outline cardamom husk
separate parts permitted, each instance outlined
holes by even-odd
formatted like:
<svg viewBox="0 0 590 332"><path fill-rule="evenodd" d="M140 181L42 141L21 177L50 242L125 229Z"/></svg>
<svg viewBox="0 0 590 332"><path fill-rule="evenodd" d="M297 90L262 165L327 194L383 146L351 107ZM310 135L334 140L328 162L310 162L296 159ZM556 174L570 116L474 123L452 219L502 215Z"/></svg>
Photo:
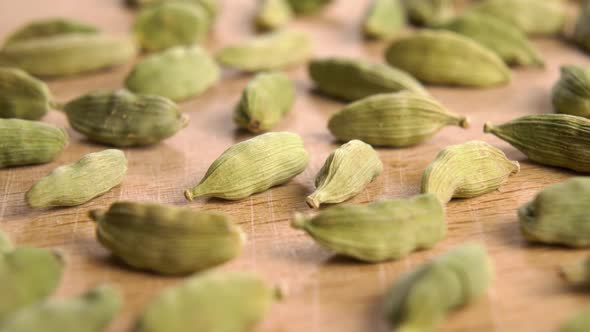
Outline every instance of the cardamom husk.
<svg viewBox="0 0 590 332"><path fill-rule="evenodd" d="M587 308L577 313L569 319L560 327L559 332L585 332L590 330L590 308Z"/></svg>
<svg viewBox="0 0 590 332"><path fill-rule="evenodd" d="M552 89L552 100L555 110L559 113L568 114L590 118L590 69L580 66L576 66L571 65L561 67L561 75L560 79Z"/></svg>
<svg viewBox="0 0 590 332"><path fill-rule="evenodd" d="M590 3L587 2L582 5L582 10L581 10L576 22L572 38L572 40L577 46L586 51L590 51Z"/></svg>
<svg viewBox="0 0 590 332"><path fill-rule="evenodd" d="M211 165L203 178L198 185L185 191L185 196L189 201L201 197L215 197L230 200L239 200L260 192L266 191L270 188L287 182L305 170L309 160L309 156L303 145L303 141L299 135L287 132L274 132L261 135L234 145L228 149Z"/></svg>
<svg viewBox="0 0 590 332"><path fill-rule="evenodd" d="M418 144L430 138L444 127L450 125L468 128L468 121L466 117L457 115L449 111L434 99L425 95L407 91L396 93L375 95L360 100L348 105L331 117L328 126L332 134L340 141L348 141L356 138L371 145L395 147L404 147Z"/></svg>
<svg viewBox="0 0 590 332"><path fill-rule="evenodd" d="M186 274L206 269L227 262L237 256L246 240L245 233L223 214L156 204L148 204L128 202L118 202L111 205L108 210L93 210L88 214L97 224L96 234L98 241L129 266L137 269L146 270L168 275Z"/></svg>
<svg viewBox="0 0 590 332"><path fill-rule="evenodd" d="M317 175L315 181L315 185L317 188L314 193L307 197L306 201L309 206L313 208L319 208L322 203L338 203L343 202L357 195L382 172L383 165L377 153L370 145L358 140L352 140L331 153Z"/></svg>
<svg viewBox="0 0 590 332"><path fill-rule="evenodd" d="M377 39L390 39L399 33L406 25L406 14L405 9L401 2L403 0L373 0L366 15L363 25L363 31L366 37Z"/></svg>
<svg viewBox="0 0 590 332"><path fill-rule="evenodd" d="M23 71L17 68L0 67L0 118L17 118L29 120L37 120L43 117L50 110L52 102L52 96L46 84Z"/></svg>
<svg viewBox="0 0 590 332"><path fill-rule="evenodd" d="M454 17L456 13L455 0L404 0L404 4L411 22L420 26L436 26L444 23Z"/></svg>
<svg viewBox="0 0 590 332"><path fill-rule="evenodd" d="M33 39L52 37L54 36L70 34L96 34L100 32L98 28L89 24L66 18L52 18L32 22L21 27L9 35L4 42L4 46Z"/></svg>
<svg viewBox="0 0 590 332"><path fill-rule="evenodd" d="M177 2L182 2L202 7L204 9L205 9L211 19L213 19L217 16L220 9L219 7L218 0L126 0L127 4L131 6L135 6L140 7L160 4L164 3Z"/></svg>
<svg viewBox="0 0 590 332"><path fill-rule="evenodd" d="M288 0L294 12L299 15L310 15L315 14L319 12L325 8L325 7L333 2L333 0Z"/></svg>
<svg viewBox="0 0 590 332"><path fill-rule="evenodd" d="M427 194L408 199L399 199L385 200L365 205L341 205L332 207L322 211L314 217L307 217L300 214L296 214L292 223L293 228L304 230L320 245L336 253L354 258L361 261L375 263L390 260L400 259L417 250L430 248L445 237L447 228L444 218L444 208L435 196L431 194Z"/></svg>
<svg viewBox="0 0 590 332"><path fill-rule="evenodd" d="M576 261L572 263L564 264L560 266L560 273L563 278L570 284L574 286L582 286L586 287L590 286L590 258L584 258L586 259Z"/></svg>
<svg viewBox="0 0 590 332"><path fill-rule="evenodd" d="M289 3L288 0L258 0L258 8L255 21L257 28L261 30L276 30L285 26L290 22L293 16L293 12Z"/></svg>

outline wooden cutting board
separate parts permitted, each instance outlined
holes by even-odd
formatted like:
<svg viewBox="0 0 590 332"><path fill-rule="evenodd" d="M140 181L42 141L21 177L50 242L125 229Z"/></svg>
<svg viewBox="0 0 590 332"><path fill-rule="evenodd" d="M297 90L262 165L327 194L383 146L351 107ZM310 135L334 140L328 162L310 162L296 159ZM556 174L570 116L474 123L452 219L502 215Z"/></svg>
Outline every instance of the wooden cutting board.
<svg viewBox="0 0 590 332"><path fill-rule="evenodd" d="M296 107L276 130L290 130L303 136L312 161L305 172L287 184L238 202L226 202L202 199L188 204L183 197L183 190L197 183L210 165L227 147L252 136L236 130L231 120L233 108L250 76L226 70L221 83L203 95L181 105L191 119L190 125L171 139L153 147L125 150L129 161L129 171L123 185L80 207L48 210L32 210L25 205L24 194L32 184L59 165L73 162L85 155L105 148L89 142L69 128L72 143L54 162L44 165L0 170L0 226L17 244L59 249L64 253L68 264L57 297L73 296L101 283L110 283L121 289L125 300L124 309L112 325L111 332L126 332L144 305L162 290L180 283L183 278L170 278L131 270L117 264L94 238L94 226L87 216L88 210L106 207L116 200L153 201L199 209L224 211L243 227L250 239L239 258L221 267L225 270L248 270L260 272L270 282L281 285L289 294L283 302L275 306L257 332L379 332L392 330L382 319L381 297L402 273L459 244L474 241L484 244L495 261L496 279L486 296L472 305L449 316L441 332L478 331L555 332L561 322L576 311L590 304L590 295L574 291L563 284L556 272L556 265L585 257L589 251L528 245L519 232L515 210L545 186L570 178L574 173L530 163L519 151L492 136L482 134L482 126L487 121L501 123L523 115L552 112L550 90L559 75L561 64L590 64L586 55L560 40L534 40L547 62L546 69L516 69L511 85L485 90L450 88L430 88L431 93L452 111L470 116L472 127L468 130L448 127L433 139L419 146L402 149L378 149L385 166L383 174L352 202L363 203L382 198L407 197L418 193L422 171L444 147L474 139L484 140L502 149L511 158L521 162L523 170L498 191L474 199L453 201L447 207L448 237L432 250L415 253L400 261L380 264L363 264L336 257L315 244L303 233L290 228L289 223L294 211L309 211L303 200L313 189L313 180L328 154L337 147L326 127L327 119L344 104L314 94L304 67L289 71L299 91ZM127 34L135 15L118 0L0 0L0 39L18 26L36 18L66 16L93 23L110 33ZM301 19L291 25L308 32L313 38L316 56L345 55L381 61L385 43L364 43L358 29L367 1L345 1L341 0L317 17ZM251 21L256 1L224 0L222 13L207 49L213 50L252 35ZM51 90L59 100L68 100L91 90L119 88L131 64L113 70L71 78L49 81ZM54 111L42 120L67 128L64 116Z"/></svg>

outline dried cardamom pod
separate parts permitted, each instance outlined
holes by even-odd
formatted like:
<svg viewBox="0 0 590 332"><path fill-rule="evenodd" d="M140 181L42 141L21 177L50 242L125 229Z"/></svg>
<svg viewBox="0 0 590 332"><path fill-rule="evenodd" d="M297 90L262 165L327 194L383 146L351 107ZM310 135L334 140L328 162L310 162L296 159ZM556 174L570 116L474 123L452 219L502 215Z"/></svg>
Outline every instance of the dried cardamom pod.
<svg viewBox="0 0 590 332"><path fill-rule="evenodd" d="M582 7L582 8L576 22L572 38L572 40L577 46L586 51L590 51L590 3L586 2Z"/></svg>
<svg viewBox="0 0 590 332"><path fill-rule="evenodd" d="M584 177L578 177L548 187L539 193L534 200L521 207L518 212L521 230L523 234L529 241L563 245L573 247L590 247L590 216L588 212L590 205L590 178Z"/></svg>
<svg viewBox="0 0 590 332"><path fill-rule="evenodd" d="M406 24L406 14L405 9L401 2L403 0L374 0L370 6L363 25L363 30L365 35L370 38L381 39L390 39L400 32Z"/></svg>
<svg viewBox="0 0 590 332"><path fill-rule="evenodd" d="M101 332L105 331L107 327L121 307L121 298L118 292L108 286L100 286L76 298L61 300L53 300L36 304L36 305L26 308L18 312L7 320L4 324L0 326L0 332L29 332L33 331L54 332L76 331L77 332Z"/></svg>
<svg viewBox="0 0 590 332"><path fill-rule="evenodd" d="M338 203L343 202L357 195L383 171L383 165L377 153L370 145L358 140L352 140L330 154L325 163L319 172L315 179L316 191L308 197L306 201L308 205L314 208L319 208L322 203Z"/></svg>
<svg viewBox="0 0 590 332"><path fill-rule="evenodd" d="M295 31L284 30L271 33L256 37L252 39L221 49L216 56L217 60L223 65L244 71L251 72L280 69L297 65L303 62L310 56L311 50L311 42L307 34Z"/></svg>
<svg viewBox="0 0 590 332"><path fill-rule="evenodd" d="M220 75L219 67L211 56L203 49L197 46L188 47L178 46L150 56L144 59L136 65L125 81L126 88L136 93L159 95L176 101L199 95L219 81Z"/></svg>
<svg viewBox="0 0 590 332"><path fill-rule="evenodd" d="M590 69L579 66L563 66L561 69L561 78L552 89L552 100L555 110L560 113L568 114L590 118Z"/></svg>
<svg viewBox="0 0 590 332"><path fill-rule="evenodd" d="M489 87L508 83L511 78L510 70L505 64L495 53L473 40L450 31L421 31L395 41L386 52L386 58L389 64L404 70L423 82L435 84L480 87Z"/></svg>
<svg viewBox="0 0 590 332"><path fill-rule="evenodd" d="M291 225L295 228L304 230L319 244L336 253L354 258L362 261L375 263L390 260L400 259L417 250L430 248L445 237L447 228L444 218L444 208L434 195L427 194L408 199L401 199L385 200L365 205L341 205L332 207L322 211L316 217L307 217L297 213Z"/></svg>
<svg viewBox="0 0 590 332"><path fill-rule="evenodd" d="M577 313L571 318L564 323L559 330L559 332L585 332L590 330L590 307Z"/></svg>
<svg viewBox="0 0 590 332"><path fill-rule="evenodd" d="M234 145L228 149L212 164L199 184L193 188L185 190L185 196L189 201L199 197L215 197L230 200L239 200L260 192L265 191L272 187L285 183L305 170L309 160L309 156L303 145L303 141L299 135L287 132L274 132L261 135Z"/></svg>
<svg viewBox="0 0 590 332"><path fill-rule="evenodd" d="M415 331L426 332L435 331L437 327L444 319L448 312L468 304L484 294L490 286L493 276L493 268L491 260L483 247L477 244L467 244L453 249L412 271L407 272L398 279L388 295L385 303L387 319L397 327L396 331L403 332Z"/></svg>
<svg viewBox="0 0 590 332"><path fill-rule="evenodd" d="M175 103L168 99L160 96L135 94L125 90L109 91L94 92L80 97L66 104L64 110L73 129L87 136L91 140L96 142L120 147L131 146L137 146L155 144L174 135L180 130L186 127L188 123L188 117L184 115Z"/></svg>
<svg viewBox="0 0 590 332"><path fill-rule="evenodd" d="M473 39L494 52L508 65L537 66L544 67L544 63L539 53L528 40L526 35L516 27L509 23L489 15L485 15L474 13L463 15L444 25L443 28L460 34Z"/></svg>
<svg viewBox="0 0 590 332"><path fill-rule="evenodd" d="M1 229L0 232L0 254L2 254L6 252L11 251L13 248L12 242L10 240L7 234L5 234Z"/></svg>
<svg viewBox="0 0 590 332"><path fill-rule="evenodd" d="M425 95L407 91L396 93L375 95L360 100L348 105L330 118L328 126L332 134L340 141L348 141L356 138L371 145L395 147L404 147L418 144L430 138L444 127L450 125L468 128L468 121L466 117L457 115L449 111L434 99Z"/></svg>
<svg viewBox="0 0 590 332"><path fill-rule="evenodd" d="M47 163L51 161L67 146L69 138L66 131L49 124L32 121L17 119L0 119L0 155L0 168Z"/></svg>
<svg viewBox="0 0 590 332"><path fill-rule="evenodd" d="M291 21L293 14L291 7L288 0L259 0L258 9L255 21L257 28L261 30L275 30L283 27Z"/></svg>
<svg viewBox="0 0 590 332"><path fill-rule="evenodd" d="M463 144L447 147L439 153L434 162L429 165L423 174L421 188L421 193L434 193L444 205L454 198L470 198L479 196L496 190L507 181L510 176L520 171L520 166L518 162L509 160L502 151L482 141L471 141Z"/></svg>
<svg viewBox="0 0 590 332"><path fill-rule="evenodd" d="M111 149L86 155L76 163L59 167L36 183L26 194L26 199L29 206L35 208L43 208L81 205L107 192L121 183L127 171L127 160L122 150Z"/></svg>
<svg viewBox="0 0 590 332"><path fill-rule="evenodd" d="M239 103L235 109L233 118L235 123L240 127L255 133L271 130L293 107L295 100L295 89L294 85L288 77L282 73L274 72L276 73L261 73L257 75L248 84L242 95Z"/></svg>
<svg viewBox="0 0 590 332"><path fill-rule="evenodd" d="M564 114L542 114L526 116L516 119L502 125L497 126L487 122L483 130L487 133L491 133L507 142L525 154L531 160L541 164L566 168L580 172L590 172L590 129L590 119Z"/></svg>
<svg viewBox="0 0 590 332"><path fill-rule="evenodd" d="M142 8L133 26L133 31L136 39L142 48L149 51L157 51L176 46L186 46L196 44L203 41L209 32L212 22L208 12L200 6L196 6L192 4L183 2L167 2L160 4Z"/></svg>
<svg viewBox="0 0 590 332"><path fill-rule="evenodd" d="M560 266L560 272L563 278L570 284L576 286L582 286L586 287L590 286L590 258L585 258L584 260L580 260Z"/></svg>
<svg viewBox="0 0 590 332"><path fill-rule="evenodd" d="M48 112L51 107L52 101L52 96L46 84L23 71L17 68L0 67L0 118L17 118L29 120L37 120L41 118Z"/></svg>
<svg viewBox="0 0 590 332"><path fill-rule="evenodd" d="M425 89L419 82L406 72L391 67L385 64L373 63L367 61L349 58L337 58L314 59L309 65L308 71L318 90L328 95L348 101L353 101L373 95L382 93L397 92L407 90L423 94L428 94Z"/></svg>
<svg viewBox="0 0 590 332"><path fill-rule="evenodd" d="M91 25L66 18L52 18L48 19L42 20L32 22L16 30L7 37L4 44L5 46L16 43L33 39L43 38L69 34L96 34L100 32L96 27Z"/></svg>
<svg viewBox="0 0 590 332"><path fill-rule="evenodd" d="M141 7L151 5L155 5L170 2L184 2L190 4L199 6L206 10L210 18L214 18L218 15L219 9L218 0L126 0L127 4L131 6L136 6Z"/></svg>
<svg viewBox="0 0 590 332"><path fill-rule="evenodd" d="M404 0L404 4L406 8L409 17L412 22L413 23L420 26L436 26L445 22L451 19L456 15L455 0Z"/></svg>
<svg viewBox="0 0 590 332"><path fill-rule="evenodd" d="M166 290L162 294L146 307L136 323L133 332L184 332L203 331L212 332L249 331L263 319L273 303L281 297L280 293L277 289L269 287L260 277L252 273L236 272L223 272L217 271L198 275L189 279L179 286Z"/></svg>
<svg viewBox="0 0 590 332"><path fill-rule="evenodd" d="M99 242L116 256L133 268L152 271L162 274L186 274L212 267L233 259L238 255L246 239L241 229L223 214L155 204L147 204L128 202L118 202L111 205L108 210L93 210L88 214L97 224L96 236Z"/></svg>
<svg viewBox="0 0 590 332"><path fill-rule="evenodd" d="M299 15L309 15L317 13L322 10L328 5L334 1L332 0L288 0L293 10Z"/></svg>

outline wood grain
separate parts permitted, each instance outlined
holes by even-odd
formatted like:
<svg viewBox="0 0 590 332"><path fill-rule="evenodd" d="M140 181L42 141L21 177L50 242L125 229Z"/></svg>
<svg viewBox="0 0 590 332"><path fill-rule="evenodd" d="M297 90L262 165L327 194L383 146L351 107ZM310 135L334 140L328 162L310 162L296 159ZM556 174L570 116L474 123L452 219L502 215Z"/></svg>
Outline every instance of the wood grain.
<svg viewBox="0 0 590 332"><path fill-rule="evenodd" d="M502 122L527 114L552 112L549 93L562 64L590 64L586 55L558 40L539 39L534 41L548 62L545 69L516 69L511 85L487 90L444 88L430 88L431 93L450 109L471 118L472 129L447 128L433 139L419 146L403 149L378 149L385 166L384 173L352 202L360 203L382 198L411 196L418 193L421 173L443 147L473 139L482 139L504 150L509 157L522 162L522 171L498 191L474 199L453 201L446 208L450 235L432 250L416 253L401 261L369 265L338 258L314 244L305 234L290 228L289 221L295 211L309 211L303 200L313 189L313 178L330 152L337 147L326 128L327 118L344 105L314 94L304 67L288 72L296 82L298 93L296 108L277 128L302 134L312 161L306 171L288 184L237 202L201 199L192 203L185 202L182 192L201 178L212 161L229 146L251 136L235 130L230 113L249 77L232 71L225 71L223 82L198 98L181 105L191 118L190 126L159 146L125 150L129 161L129 173L122 186L80 207L48 210L31 210L25 205L24 194L32 184L58 165L74 162L84 155L105 148L88 142L69 128L73 143L54 162L45 165L0 170L0 224L18 245L31 245L58 249L66 255L68 266L57 297L72 296L100 283L112 283L123 292L125 300L124 309L109 331L126 332L142 307L163 289L181 283L181 278L168 278L131 270L116 264L94 238L94 227L87 216L88 210L106 206L117 200L154 201L200 209L223 210L247 231L249 241L240 258L220 268L228 270L254 270L288 290L288 297L275 307L257 331L262 332L355 332L392 330L383 322L380 304L384 293L402 273L458 244L477 240L485 245L495 261L497 277L487 296L467 308L449 316L441 332L480 331L548 332L556 330L562 320L590 303L590 295L571 291L559 278L555 270L558 264L583 257L589 252L558 247L529 246L523 239L517 226L516 209L544 187L571 177L573 173L531 163L520 153L502 141L481 132L485 121ZM0 0L0 38L27 21L39 17L68 16L91 22L111 33L123 34L129 31L135 13L116 0ZM346 55L381 61L385 43L363 43L358 28L367 0L359 1L339 1L320 16L298 20L293 26L309 32L314 39L315 56ZM212 51L253 34L251 23L255 1L225 0L224 9L208 47ZM92 90L119 88L131 65L86 76L50 81L50 88L59 100L67 100ZM67 128L64 116L54 111L43 120Z"/></svg>

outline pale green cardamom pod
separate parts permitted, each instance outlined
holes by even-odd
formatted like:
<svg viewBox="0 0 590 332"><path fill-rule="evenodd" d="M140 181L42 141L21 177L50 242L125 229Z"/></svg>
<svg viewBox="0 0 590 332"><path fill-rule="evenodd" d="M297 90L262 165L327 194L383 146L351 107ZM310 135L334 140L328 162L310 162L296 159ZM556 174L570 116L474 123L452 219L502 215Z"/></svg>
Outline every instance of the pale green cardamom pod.
<svg viewBox="0 0 590 332"><path fill-rule="evenodd" d="M310 15L318 13L322 10L328 5L334 1L332 0L288 0L292 8L296 14L301 15Z"/></svg>
<svg viewBox="0 0 590 332"><path fill-rule="evenodd" d="M430 138L446 126L459 126L463 128L468 128L468 121L466 117L457 115L449 111L434 99L425 95L407 91L396 93L375 95L360 100L348 105L330 118L328 126L332 134L340 141L349 141L353 139L357 139L372 145L395 147L404 147L418 144Z"/></svg>
<svg viewBox="0 0 590 332"><path fill-rule="evenodd" d="M506 182L510 176L520 171L520 166L518 162L509 160L502 151L482 141L471 141L463 144L447 147L439 153L434 162L429 165L422 176L421 193L434 193L444 205L454 198L470 198L479 196L496 190Z"/></svg>
<svg viewBox="0 0 590 332"><path fill-rule="evenodd" d="M338 203L343 202L357 195L382 172L383 165L377 153L370 145L358 140L352 140L330 154L330 155L316 177L315 184L317 188L314 193L307 197L306 203L313 208L319 208L322 203Z"/></svg>
<svg viewBox="0 0 590 332"><path fill-rule="evenodd" d="M72 127L77 131L87 136L90 140L100 143L116 146L138 146L155 144L174 135L180 130L186 127L188 123L188 117L182 114L178 106L172 101L163 97L151 95L134 94L125 90L95 92L82 96L66 104L64 110Z"/></svg>
<svg viewBox="0 0 590 332"><path fill-rule="evenodd" d="M241 128L257 133L271 130L274 126L278 124L285 115L290 112L293 107L295 100L295 88L288 76L282 73L277 72L275 73L262 73L257 75L248 84L242 95L238 105L234 110L233 120Z"/></svg>
<svg viewBox="0 0 590 332"><path fill-rule="evenodd" d="M590 216L588 212L590 208L590 177L578 177L548 187L542 191L530 202L522 206L518 212L522 234L530 241L551 244L557 244L572 247L590 247Z"/></svg>
<svg viewBox="0 0 590 332"><path fill-rule="evenodd" d="M374 0L370 6L363 24L363 31L366 36L370 38L381 39L390 39L399 33L406 25L406 12L401 0Z"/></svg>
<svg viewBox="0 0 590 332"><path fill-rule="evenodd" d="M583 7L577 19L573 33L572 40L577 46L586 51L590 51L590 2L586 2Z"/></svg>
<svg viewBox="0 0 590 332"><path fill-rule="evenodd" d="M270 188L287 182L305 170L309 160L309 156L303 145L303 140L299 135L287 132L274 132L261 135L234 145L228 149L210 166L205 175L198 185L185 191L185 197L189 200L201 197L215 197L230 200L239 200L260 192L266 191Z"/></svg>
<svg viewBox="0 0 590 332"><path fill-rule="evenodd" d="M255 72L287 68L300 64L306 60L311 54L311 42L307 34L302 32L285 30L271 33L256 37L224 48L219 51L216 58L222 65L249 72Z"/></svg>
<svg viewBox="0 0 590 332"><path fill-rule="evenodd" d="M43 38L69 34L95 34L99 33L99 29L91 25L66 18L50 18L29 23L10 34L5 41L4 46L33 39Z"/></svg>
<svg viewBox="0 0 590 332"><path fill-rule="evenodd" d="M7 66L18 67L35 76L65 76L79 74L107 68L130 62L136 55L136 47L130 38L120 38L102 34L72 33L63 35L28 40L11 44L0 50L0 66Z"/></svg>
<svg viewBox="0 0 590 332"><path fill-rule="evenodd" d="M148 204L128 202L118 202L111 205L108 210L90 210L90 217L97 223L96 235L99 242L117 257L130 266L137 269L146 270L168 275L188 274L218 265L237 257L246 239L241 229L223 214L156 204Z"/></svg>
<svg viewBox="0 0 590 332"><path fill-rule="evenodd" d="M555 110L560 113L568 114L590 118L590 69L585 67L577 66L563 66L561 69L561 75L560 79L553 88L552 93L552 100Z"/></svg>
<svg viewBox="0 0 590 332"><path fill-rule="evenodd" d="M375 263L390 260L400 259L417 250L429 249L446 236L447 226L444 219L444 208L435 196L431 194L427 194L408 199L401 199L385 200L365 205L341 205L332 207L322 211L314 217L307 217L297 213L291 225L295 228L304 230L320 245L336 253L354 258L362 261Z"/></svg>
<svg viewBox="0 0 590 332"><path fill-rule="evenodd" d="M30 332L34 331L53 332L104 332L116 314L120 309L122 300L118 292L108 286L100 286L76 298L43 302L24 309L18 312L0 326L0 332Z"/></svg>
<svg viewBox="0 0 590 332"><path fill-rule="evenodd" d="M500 57L490 50L473 40L450 31L431 31L425 30L397 40L386 50L386 58L389 64L410 73L420 81L433 84L457 86L486 87L507 84L511 79L511 74L509 69Z"/></svg>
<svg viewBox="0 0 590 332"><path fill-rule="evenodd" d="M219 7L218 0L126 0L127 4L131 6L136 6L140 7L165 3L170 2L183 2L199 6L206 10L210 18L214 18L217 16L220 9Z"/></svg>
<svg viewBox="0 0 590 332"><path fill-rule="evenodd" d="M484 132L493 134L506 141L526 155L531 160L541 164L566 168L580 172L590 172L590 126L590 120L582 117L564 114L541 114L522 117L498 126L488 123L484 126Z"/></svg>
<svg viewBox="0 0 590 332"><path fill-rule="evenodd" d="M563 278L570 284L574 286L579 286L590 287L590 258L584 258L586 259L576 261L572 263L564 264L560 266L560 273Z"/></svg>
<svg viewBox="0 0 590 332"><path fill-rule="evenodd" d="M455 0L403 0L410 20L415 24L421 26L436 26L445 22L453 18L456 15Z"/></svg>
<svg viewBox="0 0 590 332"><path fill-rule="evenodd" d="M16 119L0 119L0 155L0 168L47 163L52 161L67 145L69 139L66 131L49 124L26 120Z"/></svg>
<svg viewBox="0 0 590 332"><path fill-rule="evenodd" d="M126 88L136 93L157 95L178 101L199 95L218 82L220 77L220 70L217 64L207 51L197 46L187 47L177 46L146 58L139 62L125 80Z"/></svg>
<svg viewBox="0 0 590 332"><path fill-rule="evenodd" d="M586 332L590 330L590 307L577 313L571 318L568 320L560 327L559 332Z"/></svg>
<svg viewBox="0 0 590 332"><path fill-rule="evenodd" d="M291 7L288 0L258 0L258 7L255 22L258 29L263 30L275 30L284 27L291 21L293 14Z"/></svg>
<svg viewBox="0 0 590 332"><path fill-rule="evenodd" d="M192 277L179 286L166 290L147 306L136 322L133 332L192 332L196 331L211 332L239 332L250 331L265 317L273 303L281 297L280 291L267 285L258 275L251 273L214 271Z"/></svg>
<svg viewBox="0 0 590 332"><path fill-rule="evenodd" d="M52 96L46 84L23 71L17 68L0 67L0 118L17 118L29 120L39 120L50 110L52 102Z"/></svg>
<svg viewBox="0 0 590 332"><path fill-rule="evenodd" d="M327 95L348 101L353 101L373 95L382 93L397 92L407 90L423 94L428 94L423 86L414 78L409 74L403 71L389 66L385 64L375 63L363 60L348 58L337 58L315 59L309 64L308 71L318 90Z"/></svg>
<svg viewBox="0 0 590 332"><path fill-rule="evenodd" d="M8 235L1 230L0 231L0 254L2 254L9 251L13 249L13 247L12 243L9 238Z"/></svg>
<svg viewBox="0 0 590 332"><path fill-rule="evenodd" d="M448 313L472 302L485 294L490 285L493 278L493 268L491 260L483 247L477 244L468 244L455 248L412 271L407 272L399 278L387 296L385 306L386 318L397 327L395 331L400 332L435 332Z"/></svg>
<svg viewBox="0 0 590 332"><path fill-rule="evenodd" d="M71 206L81 205L107 192L121 183L127 171L127 160L122 150L111 149L89 154L73 164L60 166L36 183L26 194L26 199L29 206L35 208L41 208Z"/></svg>
<svg viewBox="0 0 590 332"><path fill-rule="evenodd" d="M544 63L541 56L529 41L524 33L512 24L488 15L484 15L475 13L471 13L459 17L449 23L442 26L442 28L453 31L460 34L473 39L494 52L508 65L536 66L543 67Z"/></svg>

